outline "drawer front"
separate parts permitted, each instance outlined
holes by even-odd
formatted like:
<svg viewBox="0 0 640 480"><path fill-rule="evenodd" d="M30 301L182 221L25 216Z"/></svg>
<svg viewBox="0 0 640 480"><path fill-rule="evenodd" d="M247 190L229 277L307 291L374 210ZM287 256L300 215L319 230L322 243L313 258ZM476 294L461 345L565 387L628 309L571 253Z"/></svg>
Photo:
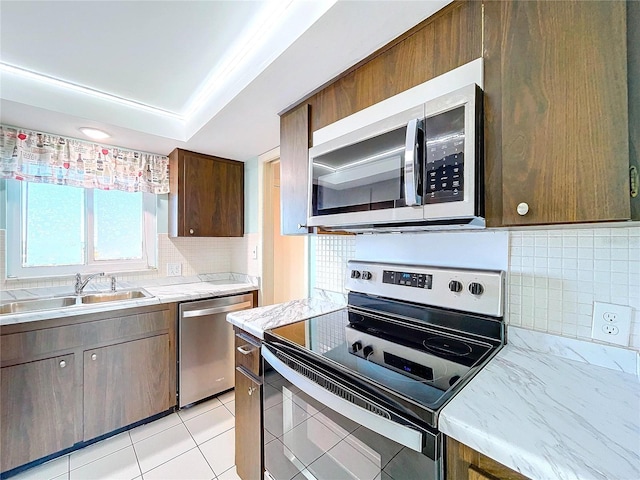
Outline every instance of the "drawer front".
<svg viewBox="0 0 640 480"><path fill-rule="evenodd" d="M260 342L253 337L241 331L236 331L235 338L235 351L236 367L241 366L245 368L259 378L261 374L260 347Z"/></svg>
<svg viewBox="0 0 640 480"><path fill-rule="evenodd" d="M122 340L132 339L168 331L173 320L170 309L120 316L102 320L86 322L52 328L44 328L20 333L0 335L0 362L3 367L10 365L44 358L84 346L89 348Z"/></svg>

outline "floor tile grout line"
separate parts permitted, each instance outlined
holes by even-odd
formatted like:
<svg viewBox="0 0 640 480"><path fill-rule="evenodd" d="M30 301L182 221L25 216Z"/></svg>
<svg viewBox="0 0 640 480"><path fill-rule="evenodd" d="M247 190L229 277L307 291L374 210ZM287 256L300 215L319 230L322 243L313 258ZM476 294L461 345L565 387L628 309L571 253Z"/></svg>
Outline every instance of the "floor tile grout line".
<svg viewBox="0 0 640 480"><path fill-rule="evenodd" d="M195 447L190 448L186 451L179 454L163 462L141 474L144 478L144 475L158 468L163 465L164 465L177 458L197 448L198 448L197 444ZM142 468L140 465L140 469L142 472Z"/></svg>
<svg viewBox="0 0 640 480"><path fill-rule="evenodd" d="M120 435L120 434L108 438L96 443L67 454L69 461L68 467L69 469L69 474L72 472L104 458L125 449L130 446L133 446L133 442L129 445L117 449L109 453L96 458L88 462L78 466L74 468L71 468L70 461L70 457L75 453L84 451L85 448L89 448L94 445L98 445L99 443L108 441ZM123 433L129 434L130 442L131 440L130 436L129 431Z"/></svg>
<svg viewBox="0 0 640 480"><path fill-rule="evenodd" d="M145 472L142 472L142 467L140 464L140 469L143 475L160 466L165 464L189 451L193 450L193 447L185 451L166 460L154 467L150 469ZM185 427L185 428L191 437L191 434L186 426ZM173 428L179 426L179 424L172 427L170 428ZM194 442L196 445L197 448L197 441L196 443L194 439ZM135 444L134 446L134 452L135 450Z"/></svg>
<svg viewBox="0 0 640 480"><path fill-rule="evenodd" d="M181 423L177 423L166 428L153 434L136 441L133 441L133 439L131 436L130 432L142 426L149 425L150 425L155 422L149 422L151 423L144 424L127 431L129 432L132 443L132 445L134 445L141 442L153 437L164 432L169 429L177 426ZM166 418L168 418L172 415L168 415L166 416L154 421L159 421ZM180 418L179 415L178 418Z"/></svg>
<svg viewBox="0 0 640 480"><path fill-rule="evenodd" d="M127 432L129 436L136 461L141 478L144 480L144 477L142 472L142 468L140 464L139 458L134 444L133 439L131 436L131 430L127 431ZM133 478L137 478L137 475L136 477Z"/></svg>

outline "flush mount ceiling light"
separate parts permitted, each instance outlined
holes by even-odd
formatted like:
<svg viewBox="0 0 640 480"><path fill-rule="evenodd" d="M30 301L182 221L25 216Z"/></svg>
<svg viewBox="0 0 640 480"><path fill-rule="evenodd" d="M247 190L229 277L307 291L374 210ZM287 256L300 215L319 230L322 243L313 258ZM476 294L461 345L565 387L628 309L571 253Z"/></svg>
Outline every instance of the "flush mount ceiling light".
<svg viewBox="0 0 640 480"><path fill-rule="evenodd" d="M81 127L83 128L79 128L79 129L83 134L92 139L96 140L100 140L108 138L112 136L107 133L101 130L87 127Z"/></svg>

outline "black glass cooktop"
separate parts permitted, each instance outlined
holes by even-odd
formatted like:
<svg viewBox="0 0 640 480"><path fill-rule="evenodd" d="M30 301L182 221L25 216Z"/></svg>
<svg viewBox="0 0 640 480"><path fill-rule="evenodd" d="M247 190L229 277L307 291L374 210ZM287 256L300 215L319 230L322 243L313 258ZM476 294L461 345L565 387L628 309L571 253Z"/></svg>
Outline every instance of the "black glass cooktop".
<svg viewBox="0 0 640 480"><path fill-rule="evenodd" d="M266 343L279 342L299 350L361 379L384 387L423 406L435 409L450 396L446 394L454 389L472 370L488 356L495 347L491 342L480 341L476 338L464 338L454 334L442 327L421 322L409 322L404 319L393 319L368 314L353 308L344 309L264 332Z"/></svg>

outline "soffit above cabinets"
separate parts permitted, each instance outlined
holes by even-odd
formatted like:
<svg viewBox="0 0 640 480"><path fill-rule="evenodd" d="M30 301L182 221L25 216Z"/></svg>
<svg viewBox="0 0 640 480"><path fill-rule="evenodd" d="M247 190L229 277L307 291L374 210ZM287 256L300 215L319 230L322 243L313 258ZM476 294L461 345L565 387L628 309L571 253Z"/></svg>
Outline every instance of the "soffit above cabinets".
<svg viewBox="0 0 640 480"><path fill-rule="evenodd" d="M79 126L97 127L111 134L108 143L167 155L175 146L245 161L279 145L279 118L276 114L448 4L450 0L416 1L284 1L207 1L55 2L37 1L1 2L0 17L0 122L80 138Z"/></svg>

